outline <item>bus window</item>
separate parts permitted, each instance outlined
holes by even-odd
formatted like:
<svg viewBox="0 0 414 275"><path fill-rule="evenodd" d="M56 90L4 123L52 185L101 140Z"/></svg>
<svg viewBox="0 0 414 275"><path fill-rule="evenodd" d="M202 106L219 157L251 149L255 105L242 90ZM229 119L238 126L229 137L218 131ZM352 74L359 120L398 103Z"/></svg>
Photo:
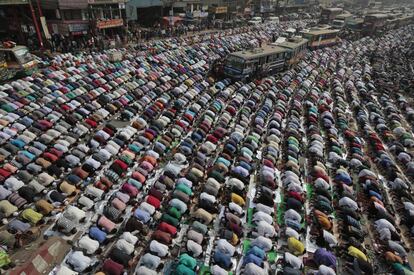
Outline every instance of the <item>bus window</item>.
<svg viewBox="0 0 414 275"><path fill-rule="evenodd" d="M246 63L245 64L244 68L247 69L251 69L255 67L256 65L254 61L249 61Z"/></svg>
<svg viewBox="0 0 414 275"><path fill-rule="evenodd" d="M262 65L267 63L267 56L262 57L260 59L260 63L258 64Z"/></svg>
<svg viewBox="0 0 414 275"><path fill-rule="evenodd" d="M241 71L243 68L244 64L244 60L242 58L234 56L229 56L229 58L227 60L226 65L230 67Z"/></svg>

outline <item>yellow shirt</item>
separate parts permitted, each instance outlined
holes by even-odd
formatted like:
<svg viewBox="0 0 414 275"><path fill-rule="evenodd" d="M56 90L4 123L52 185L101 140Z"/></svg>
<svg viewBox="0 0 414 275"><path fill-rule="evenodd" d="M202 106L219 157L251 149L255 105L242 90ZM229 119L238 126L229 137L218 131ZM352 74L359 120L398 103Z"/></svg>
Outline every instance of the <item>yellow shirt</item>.
<svg viewBox="0 0 414 275"><path fill-rule="evenodd" d="M234 193L232 193L231 196L231 201L241 206L244 206L245 204L245 203L244 199L240 196Z"/></svg>
<svg viewBox="0 0 414 275"><path fill-rule="evenodd" d="M359 259L366 261L368 261L367 257L366 256L362 251L357 248L353 246L349 246L348 249L348 254Z"/></svg>
<svg viewBox="0 0 414 275"><path fill-rule="evenodd" d="M301 255L303 254L305 249L304 244L295 238L293 237L289 237L288 240L288 247L291 252L296 255Z"/></svg>
<svg viewBox="0 0 414 275"><path fill-rule="evenodd" d="M28 208L29 209L24 210L21 215L23 219L27 220L28 221L33 224L37 224L43 217L43 215L37 212L32 209Z"/></svg>
<svg viewBox="0 0 414 275"><path fill-rule="evenodd" d="M231 241L232 245L236 246L238 244L239 240L238 236L237 235L233 233L232 240Z"/></svg>

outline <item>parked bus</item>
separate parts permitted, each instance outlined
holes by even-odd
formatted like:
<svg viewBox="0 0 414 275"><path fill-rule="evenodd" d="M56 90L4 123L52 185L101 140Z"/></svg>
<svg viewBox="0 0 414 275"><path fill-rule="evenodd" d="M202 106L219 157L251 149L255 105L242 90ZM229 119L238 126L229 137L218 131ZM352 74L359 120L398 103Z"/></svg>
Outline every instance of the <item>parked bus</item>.
<svg viewBox="0 0 414 275"><path fill-rule="evenodd" d="M322 48L328 46L336 45L341 40L338 36L339 30L331 29L319 29L315 30L311 30L308 32L303 32L302 35L305 38L309 40L309 48L312 49Z"/></svg>
<svg viewBox="0 0 414 275"><path fill-rule="evenodd" d="M297 64L304 55L308 48L308 40L301 37L295 37L287 40L283 42L278 44L278 46L287 49L286 60L286 65L287 67L291 67L292 65Z"/></svg>
<svg viewBox="0 0 414 275"><path fill-rule="evenodd" d="M250 79L251 77L269 74L284 70L285 66L285 61L288 50L279 46L267 45L260 48L232 53L228 56L224 63L224 67L223 72L226 77L242 80L243 79Z"/></svg>
<svg viewBox="0 0 414 275"><path fill-rule="evenodd" d="M32 74L37 68L37 62L29 52L28 48L24 46L15 46L13 47L6 47L0 48L0 57L4 58L3 63L6 69L6 73L1 73L1 81L3 81L12 78L17 75L21 76L28 75Z"/></svg>
<svg viewBox="0 0 414 275"><path fill-rule="evenodd" d="M272 17L268 17L266 21L268 22L275 23L280 23L279 17L275 16L270 16Z"/></svg>
<svg viewBox="0 0 414 275"><path fill-rule="evenodd" d="M251 25L257 25L263 22L262 17L253 17L252 19L247 22Z"/></svg>
<svg viewBox="0 0 414 275"><path fill-rule="evenodd" d="M371 35L379 33L385 30L387 25L387 20L389 17L389 15L380 13L375 13L377 14L369 14L365 16L364 21L363 28L363 32L368 35Z"/></svg>
<svg viewBox="0 0 414 275"><path fill-rule="evenodd" d="M343 9L341 8L325 8L321 10L320 23L324 24L328 24L333 21L336 17L338 15L343 13Z"/></svg>
<svg viewBox="0 0 414 275"><path fill-rule="evenodd" d="M408 15L403 15L399 18L398 27L407 26L405 25L413 24L414 22L414 15L412 14L406 14Z"/></svg>
<svg viewBox="0 0 414 275"><path fill-rule="evenodd" d="M351 21L353 15L349 13L344 13L336 16L336 17L331 23L332 28L337 29L342 29L346 27L347 23Z"/></svg>

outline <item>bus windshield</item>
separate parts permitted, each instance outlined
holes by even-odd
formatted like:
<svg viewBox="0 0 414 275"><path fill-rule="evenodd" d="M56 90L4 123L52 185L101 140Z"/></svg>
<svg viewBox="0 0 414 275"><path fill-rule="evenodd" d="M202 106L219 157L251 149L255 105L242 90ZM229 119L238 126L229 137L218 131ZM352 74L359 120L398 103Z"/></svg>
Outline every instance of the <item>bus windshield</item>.
<svg viewBox="0 0 414 275"><path fill-rule="evenodd" d="M234 69L241 70L239 71L243 70L244 62L244 60L242 58L234 56L229 56L229 58L227 60L226 65Z"/></svg>
<svg viewBox="0 0 414 275"><path fill-rule="evenodd" d="M19 62L19 63L24 64L29 62L33 59L32 58L27 48L21 48L14 51L16 57Z"/></svg>

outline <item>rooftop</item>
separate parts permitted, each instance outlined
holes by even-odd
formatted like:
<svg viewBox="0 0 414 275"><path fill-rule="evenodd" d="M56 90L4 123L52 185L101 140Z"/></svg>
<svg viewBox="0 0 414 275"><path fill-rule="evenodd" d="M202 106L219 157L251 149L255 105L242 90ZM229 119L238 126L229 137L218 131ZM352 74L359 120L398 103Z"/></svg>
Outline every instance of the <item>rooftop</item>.
<svg viewBox="0 0 414 275"><path fill-rule="evenodd" d="M286 49L278 46L270 45L266 45L260 48L256 48L252 50L248 50L236 52L231 54L233 56L239 57L247 59L259 58L260 57L282 52L286 51Z"/></svg>
<svg viewBox="0 0 414 275"><path fill-rule="evenodd" d="M373 13L375 14L370 14L366 15L366 17L370 17L381 18L388 18L389 16L388 14L380 13Z"/></svg>
<svg viewBox="0 0 414 275"><path fill-rule="evenodd" d="M340 8L324 8L324 10L335 11L341 11L344 9Z"/></svg>
<svg viewBox="0 0 414 275"><path fill-rule="evenodd" d="M303 45L304 43L305 45L308 41L307 39L301 38L294 38L296 39L292 39L286 40L286 41L279 44L279 46L283 48L294 49Z"/></svg>
<svg viewBox="0 0 414 275"><path fill-rule="evenodd" d="M337 33L340 31L336 29L320 29L318 30L311 30L308 32L306 32L306 34L313 35L330 34L333 33Z"/></svg>

